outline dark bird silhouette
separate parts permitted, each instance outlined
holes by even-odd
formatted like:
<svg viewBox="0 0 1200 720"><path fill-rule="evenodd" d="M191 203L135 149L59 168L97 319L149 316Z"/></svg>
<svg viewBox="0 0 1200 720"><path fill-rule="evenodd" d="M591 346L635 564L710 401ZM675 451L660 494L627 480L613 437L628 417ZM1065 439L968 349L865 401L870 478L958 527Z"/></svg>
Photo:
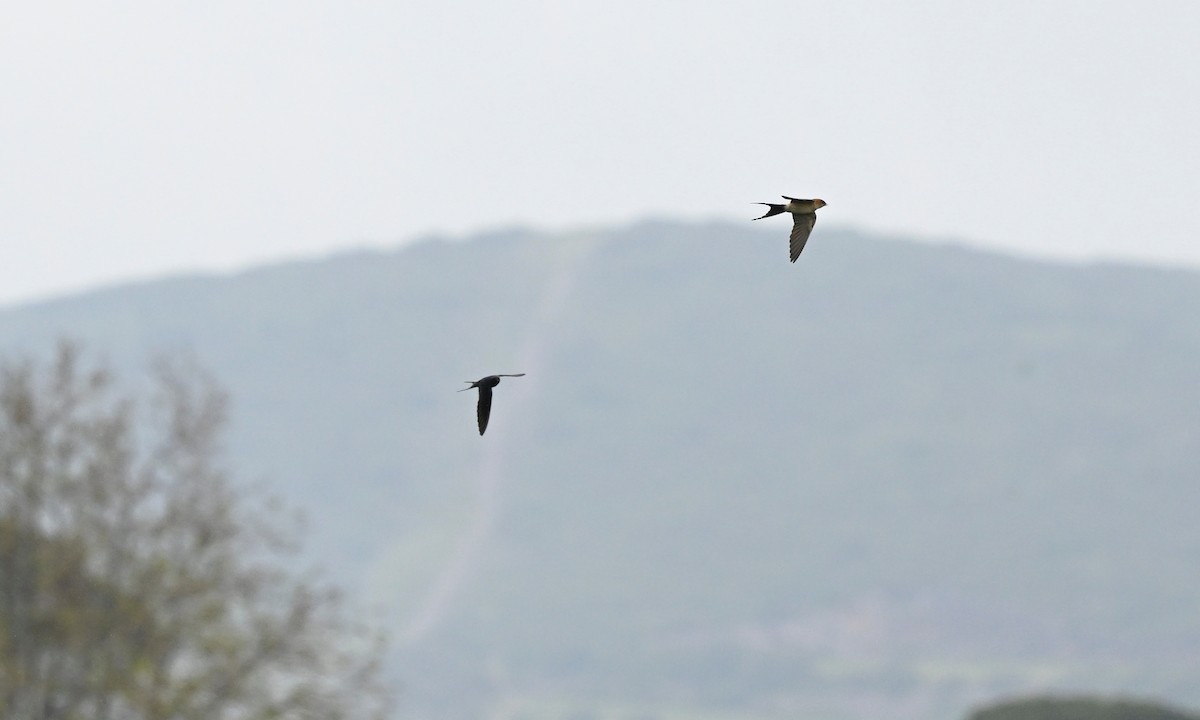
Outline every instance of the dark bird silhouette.
<svg viewBox="0 0 1200 720"><path fill-rule="evenodd" d="M815 224L816 218L815 211L828 203L821 199L799 199L781 196L789 202L785 204L757 203L755 204L766 205L769 209L764 215L753 219L757 220L786 212L790 212L793 216L793 227L790 237L790 258L793 263L798 259Z"/></svg>
<svg viewBox="0 0 1200 720"><path fill-rule="evenodd" d="M479 433L483 435L487 427L490 415L492 400L492 388L498 385L501 377L522 377L526 373L500 374L487 376L477 381L463 381L469 383L469 387L458 392L478 388L479 392L477 407L477 418Z"/></svg>

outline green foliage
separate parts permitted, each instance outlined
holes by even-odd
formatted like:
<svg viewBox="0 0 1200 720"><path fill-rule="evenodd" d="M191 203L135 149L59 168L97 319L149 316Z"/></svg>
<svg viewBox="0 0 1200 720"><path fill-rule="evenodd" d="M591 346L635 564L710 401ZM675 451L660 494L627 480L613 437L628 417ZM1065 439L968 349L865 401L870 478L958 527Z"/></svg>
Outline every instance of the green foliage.
<svg viewBox="0 0 1200 720"><path fill-rule="evenodd" d="M1041 697L1007 701L974 711L969 716L968 720L1199 720L1200 715L1186 712L1149 702L1114 699L1103 699L1084 697Z"/></svg>
<svg viewBox="0 0 1200 720"><path fill-rule="evenodd" d="M0 366L0 717L36 720L155 720L173 718L260 720L282 717L382 717L387 699L375 676L378 650L360 628L346 620L334 592L295 577L279 563L290 539L270 516L254 510L232 489L216 461L225 402L222 393L195 371L180 365L160 365L154 409L139 416L132 398L118 394L106 373L82 371L74 348L65 345L45 370L26 360ZM154 436L142 443L137 430L147 429Z"/></svg>

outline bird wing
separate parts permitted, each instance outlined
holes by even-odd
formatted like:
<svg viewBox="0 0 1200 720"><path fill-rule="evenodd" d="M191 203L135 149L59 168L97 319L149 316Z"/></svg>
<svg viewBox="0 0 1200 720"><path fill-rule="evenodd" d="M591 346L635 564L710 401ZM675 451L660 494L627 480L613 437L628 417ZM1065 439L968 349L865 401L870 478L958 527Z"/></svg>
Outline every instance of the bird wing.
<svg viewBox="0 0 1200 720"><path fill-rule="evenodd" d="M483 435L486 429L489 420L492 401L492 391L490 387L480 386L477 407L477 417L479 433Z"/></svg>
<svg viewBox="0 0 1200 720"><path fill-rule="evenodd" d="M802 251L815 224L816 218L815 213L793 213L794 223L790 238L790 258L793 263L797 260Z"/></svg>
<svg viewBox="0 0 1200 720"><path fill-rule="evenodd" d="M500 374L496 376L498 377L521 377L525 376L525 373L517 373L515 374Z"/></svg>

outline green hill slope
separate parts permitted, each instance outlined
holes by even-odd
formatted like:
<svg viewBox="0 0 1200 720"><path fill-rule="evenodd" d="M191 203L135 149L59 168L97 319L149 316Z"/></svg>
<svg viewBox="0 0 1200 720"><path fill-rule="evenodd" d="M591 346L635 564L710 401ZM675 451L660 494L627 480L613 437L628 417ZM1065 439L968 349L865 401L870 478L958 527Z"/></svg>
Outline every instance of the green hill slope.
<svg viewBox="0 0 1200 720"><path fill-rule="evenodd" d="M1045 687L1158 694L1181 703L1200 704L1191 669L1200 666L1200 574L1193 571L1200 552L1200 382L1200 274L1128 267L1056 265L819 229L799 263L787 264L784 235L737 227L647 223L617 230L554 236L515 232L272 267L223 278L189 278L122 288L0 312L0 339L7 348L38 349L62 333L82 338L124 367L160 349L189 348L227 384L235 399L231 460L250 479L262 477L310 514L318 559L394 618L397 674L413 717L662 715L685 709L732 716L947 717L993 694ZM499 386L488 436L476 436L472 393L455 393L465 379L514 370L530 373Z"/></svg>

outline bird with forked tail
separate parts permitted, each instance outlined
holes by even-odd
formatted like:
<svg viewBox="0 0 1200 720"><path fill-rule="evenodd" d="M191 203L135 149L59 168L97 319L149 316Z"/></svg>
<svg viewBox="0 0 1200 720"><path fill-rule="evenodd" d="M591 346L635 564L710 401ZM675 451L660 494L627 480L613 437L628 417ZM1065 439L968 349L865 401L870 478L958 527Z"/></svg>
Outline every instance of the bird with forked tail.
<svg viewBox="0 0 1200 720"><path fill-rule="evenodd" d="M526 373L500 374L487 376L477 381L463 381L469 384L469 388L464 388L458 392L477 388L479 392L477 406L477 419L479 434L483 435L488 425L492 401L492 389L499 384L501 377L522 377Z"/></svg>
<svg viewBox="0 0 1200 720"><path fill-rule="evenodd" d="M757 220L787 212L791 213L793 217L793 227L790 237L790 258L793 263L798 259L816 222L816 216L815 211L828 203L821 199L800 199L781 196L789 202L783 204L755 203L768 206L768 210L764 215L753 219Z"/></svg>

